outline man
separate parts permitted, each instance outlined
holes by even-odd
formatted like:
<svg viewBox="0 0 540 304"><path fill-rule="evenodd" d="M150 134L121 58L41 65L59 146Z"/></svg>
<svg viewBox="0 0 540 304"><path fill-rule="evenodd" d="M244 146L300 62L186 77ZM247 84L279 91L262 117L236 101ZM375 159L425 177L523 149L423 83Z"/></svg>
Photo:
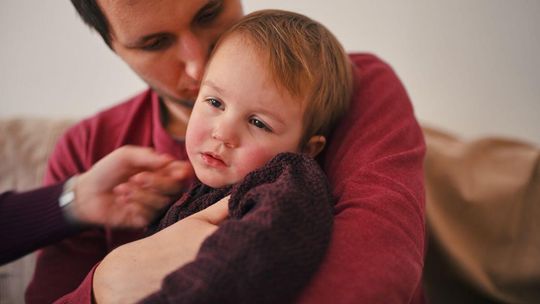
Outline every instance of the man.
<svg viewBox="0 0 540 304"><path fill-rule="evenodd" d="M375 56L363 54L350 55L355 68L355 91L349 112L330 137L328 149L320 159L338 200L336 205L334 230L328 254L318 273L298 300L303 303L418 303L422 302L421 285L424 245L424 205L422 165L425 148L421 131L415 119L410 102L401 84L391 69ZM122 144L134 144L153 147L159 151L171 153L179 159L186 159L184 141L185 129L209 53L220 34L243 16L240 0L172 0L152 1L106 0L92 1L72 0L83 20L100 33L107 45L150 85L150 89L123 103L82 122L70 130L60 142L49 163L47 181L51 183L85 169L111 150ZM27 291L27 302L32 303L48 303L78 287L87 272L114 247L142 236L114 231L94 231L62 243L61 251L58 246L45 249L38 259L34 279ZM108 258L115 259L114 267L101 267L95 276L117 275L118 286L105 286L112 291L116 287L128 293L122 283L162 279L152 275L153 263L177 257L151 249L141 240ZM136 258L139 254L155 254L161 257L152 259ZM137 277L130 270L132 261L137 261ZM164 193L179 192L179 187L169 187ZM85 283L93 282L91 272ZM199 244L204 235L194 237ZM154 240L166 235L153 235ZM94 291L104 286L93 285ZM81 243L88 245L82 251Z"/></svg>
<svg viewBox="0 0 540 304"><path fill-rule="evenodd" d="M45 245L53 243L91 226L103 226L119 228L130 228L143 227L149 224L169 201L167 197L153 190L153 185L142 187L128 180L137 176L152 175L151 171L158 171L165 167L174 168L175 174L183 176L191 172L188 164L174 161L170 156L158 154L147 148L125 146L116 150L98 162L88 171L72 178L66 182L22 193L7 192L0 194L0 240L0 265L9 262ZM161 174L163 179L174 179ZM137 193L137 195L128 197L129 193Z"/></svg>

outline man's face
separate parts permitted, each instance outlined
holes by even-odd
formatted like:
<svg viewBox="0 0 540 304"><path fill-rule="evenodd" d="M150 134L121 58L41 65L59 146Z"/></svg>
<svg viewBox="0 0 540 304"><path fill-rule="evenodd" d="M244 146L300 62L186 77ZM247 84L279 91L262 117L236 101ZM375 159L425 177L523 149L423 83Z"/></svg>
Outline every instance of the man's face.
<svg viewBox="0 0 540 304"><path fill-rule="evenodd" d="M196 98L208 56L214 44L222 33L242 17L243 13L240 0L98 0L99 4L109 23L110 27L112 48L130 67L162 97L169 101L192 104Z"/></svg>
<svg viewBox="0 0 540 304"><path fill-rule="evenodd" d="M298 152L303 129L303 108L301 99L295 98L279 87L270 75L265 60L261 59L257 51L238 36L234 34L223 41L214 54L208 66L207 72L201 84L201 89L190 118L186 135L186 149L197 176L202 182L212 187L220 187L238 182L250 172L262 166L280 152Z"/></svg>

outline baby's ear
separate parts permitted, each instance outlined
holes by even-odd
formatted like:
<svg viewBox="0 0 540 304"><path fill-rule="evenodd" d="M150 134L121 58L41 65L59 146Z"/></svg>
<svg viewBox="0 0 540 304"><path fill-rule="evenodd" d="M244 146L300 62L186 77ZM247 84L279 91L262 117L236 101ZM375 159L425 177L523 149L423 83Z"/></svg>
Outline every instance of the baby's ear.
<svg viewBox="0 0 540 304"><path fill-rule="evenodd" d="M316 135L311 137L305 145L303 150L302 152L312 157L313 158L320 153L323 149L326 143L326 140L324 136L320 135Z"/></svg>

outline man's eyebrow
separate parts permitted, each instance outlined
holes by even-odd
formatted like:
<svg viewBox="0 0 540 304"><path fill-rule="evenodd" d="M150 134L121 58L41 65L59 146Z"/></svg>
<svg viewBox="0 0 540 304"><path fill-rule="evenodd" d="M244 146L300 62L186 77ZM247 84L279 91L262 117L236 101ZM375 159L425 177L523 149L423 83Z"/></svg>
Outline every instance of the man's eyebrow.
<svg viewBox="0 0 540 304"><path fill-rule="evenodd" d="M217 8L222 5L223 5L224 0L208 0L207 3L202 6L197 13L199 13L207 9L212 8Z"/></svg>
<svg viewBox="0 0 540 304"><path fill-rule="evenodd" d="M207 86L213 89L219 93L219 94L223 95L225 90L222 88L221 88L213 82L210 80L206 79L202 82L202 86Z"/></svg>

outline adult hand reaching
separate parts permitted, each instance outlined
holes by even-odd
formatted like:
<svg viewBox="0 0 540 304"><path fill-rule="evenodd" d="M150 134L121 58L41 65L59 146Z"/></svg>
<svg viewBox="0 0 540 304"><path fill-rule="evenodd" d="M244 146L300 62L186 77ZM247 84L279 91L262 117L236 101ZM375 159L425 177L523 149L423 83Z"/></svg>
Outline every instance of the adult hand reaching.
<svg viewBox="0 0 540 304"><path fill-rule="evenodd" d="M38 248L57 242L78 231L66 223L63 218L67 218L69 222L84 226L95 225L123 228L132 228L143 227L150 223L171 200L169 194L180 191L184 180L193 174L190 164L186 162L174 161L172 157L157 153L148 148L125 146L106 156L85 173L71 179L63 185L58 184L22 193L7 192L0 194L0 239L5 240L4 245L0 247L0 264L6 263L22 256ZM59 197L63 186L65 194ZM59 201L66 205L60 209ZM41 216L36 218L36 213Z"/></svg>
<svg viewBox="0 0 540 304"><path fill-rule="evenodd" d="M158 291L165 276L173 271L194 260L204 240L216 230L219 224L227 218L229 195L215 204L178 222L151 236L119 247L106 256L96 269L93 280L93 293L97 303L131 303L140 300L154 292ZM137 269L135 274L132 269Z"/></svg>
<svg viewBox="0 0 540 304"><path fill-rule="evenodd" d="M88 171L76 177L74 186L75 200L65 208L67 217L77 223L83 224L98 225L120 228L134 228L143 227L152 221L162 208L170 202L170 195L179 192L182 186L182 182L193 175L193 171L189 162L174 161L171 156L156 153L152 149L132 146L124 146L114 151L99 161Z"/></svg>

